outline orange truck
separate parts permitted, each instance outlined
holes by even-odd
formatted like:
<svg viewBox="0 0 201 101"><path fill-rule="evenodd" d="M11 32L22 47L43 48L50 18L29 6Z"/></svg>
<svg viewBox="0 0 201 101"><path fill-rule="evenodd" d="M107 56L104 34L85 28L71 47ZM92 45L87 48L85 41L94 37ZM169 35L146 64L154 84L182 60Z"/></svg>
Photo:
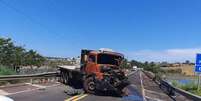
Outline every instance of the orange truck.
<svg viewBox="0 0 201 101"><path fill-rule="evenodd" d="M122 94L123 93L122 91L126 85L127 86L129 83L127 77L126 78L125 74L120 67L121 63L124 58L124 55L120 53L114 52L110 50L106 49L97 50L89 50L83 49L85 50L81 50L81 53L80 66L58 66L60 71L60 80L62 83L76 87L76 86L81 87L88 93L94 94L100 91L114 91L118 93L118 94Z"/></svg>

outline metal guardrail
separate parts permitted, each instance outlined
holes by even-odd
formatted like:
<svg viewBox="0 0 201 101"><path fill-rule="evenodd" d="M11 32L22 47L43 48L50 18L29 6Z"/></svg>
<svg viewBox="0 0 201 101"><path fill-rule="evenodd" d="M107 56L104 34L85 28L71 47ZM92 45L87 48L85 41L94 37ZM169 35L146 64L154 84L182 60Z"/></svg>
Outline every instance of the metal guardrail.
<svg viewBox="0 0 201 101"><path fill-rule="evenodd" d="M4 76L0 76L0 81L16 80L21 79L27 79L40 78L54 77L58 76L59 74L56 72L48 72L46 73L33 74L27 75L12 75Z"/></svg>
<svg viewBox="0 0 201 101"><path fill-rule="evenodd" d="M177 93L182 95L189 99L193 100L194 101L201 101L201 96L197 96L197 95L191 93L176 87L175 87L169 83L159 78L156 78L154 74L150 72L146 71L142 71L150 78L154 80L152 81L155 81L158 85L159 83L160 88L161 88L165 87L166 91L167 94L171 96L172 94L173 96L176 91Z"/></svg>
<svg viewBox="0 0 201 101"><path fill-rule="evenodd" d="M196 95L186 91L179 88L177 88L173 86L171 86L177 93L181 94L186 97L195 101L201 101L201 96Z"/></svg>

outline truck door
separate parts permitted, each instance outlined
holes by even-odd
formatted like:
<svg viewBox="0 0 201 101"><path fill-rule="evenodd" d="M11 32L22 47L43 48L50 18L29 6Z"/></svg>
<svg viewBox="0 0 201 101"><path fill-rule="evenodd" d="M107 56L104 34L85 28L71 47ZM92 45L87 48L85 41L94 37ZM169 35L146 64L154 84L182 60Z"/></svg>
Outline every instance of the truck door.
<svg viewBox="0 0 201 101"><path fill-rule="evenodd" d="M86 72L89 73L93 73L97 72L96 63L96 56L94 55L89 55L88 57L88 61L86 67Z"/></svg>

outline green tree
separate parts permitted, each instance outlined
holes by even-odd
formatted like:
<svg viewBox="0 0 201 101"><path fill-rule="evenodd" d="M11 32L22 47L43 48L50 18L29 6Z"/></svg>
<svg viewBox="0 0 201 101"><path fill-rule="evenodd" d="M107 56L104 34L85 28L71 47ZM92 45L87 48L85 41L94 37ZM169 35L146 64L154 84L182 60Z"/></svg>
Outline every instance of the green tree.
<svg viewBox="0 0 201 101"><path fill-rule="evenodd" d="M154 73L157 73L161 72L160 65L158 64L153 63L155 62L152 62L148 63L150 62L145 62L144 65L144 70L150 71Z"/></svg>
<svg viewBox="0 0 201 101"><path fill-rule="evenodd" d="M186 60L184 64L190 64L190 61L188 60Z"/></svg>
<svg viewBox="0 0 201 101"><path fill-rule="evenodd" d="M14 44L10 38L1 38L0 36L0 65L3 65L7 67L13 67L11 68L16 69L16 67L27 66L38 66L38 67L42 65L43 65L43 64L45 60L46 59L35 51L33 50L26 51L23 47L14 45Z"/></svg>
<svg viewBox="0 0 201 101"><path fill-rule="evenodd" d="M130 61L131 67L136 66L139 68L143 68L144 66L144 64L140 62L135 60L132 60Z"/></svg>
<svg viewBox="0 0 201 101"><path fill-rule="evenodd" d="M18 67L19 68L24 65L24 60L25 62L24 57L26 51L25 50L25 49L19 46L17 46L14 48L13 59L13 67L16 71Z"/></svg>
<svg viewBox="0 0 201 101"><path fill-rule="evenodd" d="M38 66L39 68L42 64L43 66L43 64L45 60L46 59L35 51L33 50L29 50L29 51L25 53L25 65L30 66L31 66L31 68L34 66Z"/></svg>
<svg viewBox="0 0 201 101"><path fill-rule="evenodd" d="M14 53L14 45L10 38L6 39L1 38L0 43L0 55L1 59L0 57L0 63L4 65L10 66L14 65L12 64L14 60L13 61Z"/></svg>
<svg viewBox="0 0 201 101"><path fill-rule="evenodd" d="M128 60L127 59L123 59L121 64L120 67L124 69L128 69L132 67L131 66Z"/></svg>

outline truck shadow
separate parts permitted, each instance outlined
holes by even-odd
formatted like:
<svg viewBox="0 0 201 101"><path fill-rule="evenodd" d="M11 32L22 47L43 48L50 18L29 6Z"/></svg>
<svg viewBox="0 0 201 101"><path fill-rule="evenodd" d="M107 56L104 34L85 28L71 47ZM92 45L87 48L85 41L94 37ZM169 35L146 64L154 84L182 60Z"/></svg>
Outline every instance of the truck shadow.
<svg viewBox="0 0 201 101"><path fill-rule="evenodd" d="M73 80L67 85L70 86L73 90L74 91L70 90L70 95L78 95L82 93L86 93L83 88L83 83L81 82L74 82ZM119 97L120 98L125 96L121 96L123 95L118 92L114 91L96 91L94 95L98 96L102 96L115 97Z"/></svg>
<svg viewBox="0 0 201 101"><path fill-rule="evenodd" d="M116 92L114 91L98 91L93 95L102 96L114 97L118 97L121 98L122 96Z"/></svg>

